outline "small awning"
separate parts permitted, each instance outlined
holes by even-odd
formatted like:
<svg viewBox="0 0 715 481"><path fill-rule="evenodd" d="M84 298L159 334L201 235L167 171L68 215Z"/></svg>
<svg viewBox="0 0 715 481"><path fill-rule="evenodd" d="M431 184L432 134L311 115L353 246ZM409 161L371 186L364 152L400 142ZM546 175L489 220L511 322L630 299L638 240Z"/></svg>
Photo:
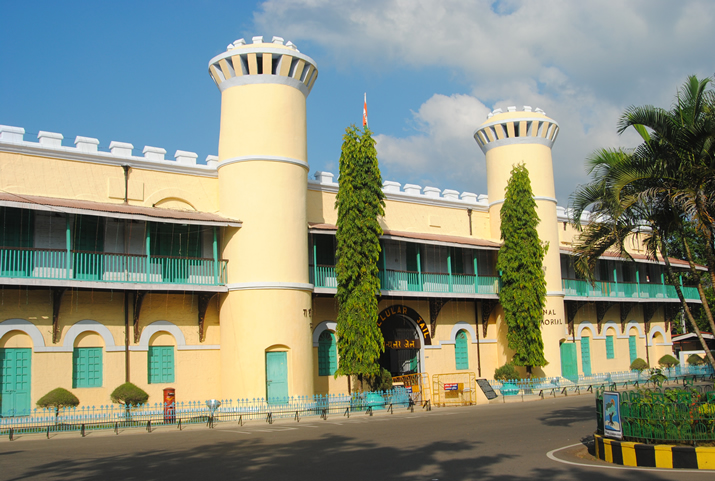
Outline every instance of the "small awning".
<svg viewBox="0 0 715 481"><path fill-rule="evenodd" d="M34 210L86 215L166 223L185 224L224 227L242 227L242 221L223 217L217 214L203 212L175 210L153 207L138 206L121 203L105 203L82 200L55 198L0 192L0 206Z"/></svg>
<svg viewBox="0 0 715 481"><path fill-rule="evenodd" d="M391 230L384 230L381 238L401 241L405 241L435 245L440 245L460 247L469 246L492 250L498 250L501 244L488 240L446 235L408 232ZM330 234L334 235L337 230L337 226L331 224L309 223L309 233L315 233Z"/></svg>
<svg viewBox="0 0 715 481"><path fill-rule="evenodd" d="M664 265L664 261L660 258L654 261L654 260L643 254L631 253L631 256L635 262L654 264L653 263ZM618 253L606 251L599 257L602 259L608 258L616 260L627 261L628 259L619 255ZM671 257L669 259L672 266L679 268L689 268L689 264L687 261ZM574 255L574 248L561 246L560 251L562 254ZM700 265L696 265L696 269L706 271L706 267Z"/></svg>

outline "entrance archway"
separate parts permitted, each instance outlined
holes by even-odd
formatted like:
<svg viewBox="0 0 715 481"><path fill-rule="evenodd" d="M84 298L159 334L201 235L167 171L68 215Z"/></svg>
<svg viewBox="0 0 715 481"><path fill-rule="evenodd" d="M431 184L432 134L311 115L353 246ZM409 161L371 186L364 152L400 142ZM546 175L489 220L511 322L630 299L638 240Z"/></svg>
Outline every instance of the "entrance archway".
<svg viewBox="0 0 715 481"><path fill-rule="evenodd" d="M384 309L378 317L378 325L382 332L385 343L385 350L380 359L380 365L391 373L393 377L421 372L423 359L422 352L423 345L432 343L427 326L423 319L415 310L405 306L397 305Z"/></svg>

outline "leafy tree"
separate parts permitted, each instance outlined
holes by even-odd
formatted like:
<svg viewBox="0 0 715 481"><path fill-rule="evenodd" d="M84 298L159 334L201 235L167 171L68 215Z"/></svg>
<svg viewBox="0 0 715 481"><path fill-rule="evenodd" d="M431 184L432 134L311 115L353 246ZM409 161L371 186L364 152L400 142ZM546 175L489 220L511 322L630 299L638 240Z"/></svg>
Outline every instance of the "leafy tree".
<svg viewBox="0 0 715 481"><path fill-rule="evenodd" d="M578 189L572 196L575 225L580 228L580 216L587 209L591 210L594 221L586 226L575 248L578 258L576 265L581 274L592 280L596 261L607 250L614 250L627 259L631 258L626 249L626 240L635 233L641 236L651 259L663 259L668 281L675 289L686 317L701 343L709 360L713 362L692 308L684 298L678 277L670 262L671 256L681 253L688 262L690 280L697 286L702 304L701 312L711 331L715 329L709 298L709 291L715 279L715 195L715 93L707 87L711 79L699 80L692 75L679 91L676 101L670 110L649 106L629 107L619 120L619 133L633 127L644 140L633 152L611 149L600 150L589 159L592 181ZM699 249L705 259L709 273L702 273L696 266ZM701 236L703 243L693 242Z"/></svg>
<svg viewBox="0 0 715 481"><path fill-rule="evenodd" d="M376 295L379 291L378 264L380 249L379 237L383 232L377 218L384 215L384 195L374 140L367 126L362 132L353 125L345 130L339 166L339 186L336 202L338 214L336 239L337 243L336 253L337 299L339 304L337 322L339 365L334 376L347 375L350 391L350 376L356 375L360 378L380 374L379 358L384 349L384 340L377 324L378 314L378 303Z"/></svg>
<svg viewBox="0 0 715 481"><path fill-rule="evenodd" d="M503 245L498 254L497 268L501 273L502 285L498 296L505 313L508 346L515 352L511 363L517 366L525 366L530 377L533 366L545 366L547 362L543 354L544 346L541 331L546 292L546 285L543 267L543 262L547 247L541 243L536 228L539 222L530 182L528 169L523 164L513 167L506 189L505 200L501 209L501 237Z"/></svg>
<svg viewBox="0 0 715 481"><path fill-rule="evenodd" d="M36 404L39 407L48 409L53 407L55 410L55 416L57 417L61 408L68 407L77 407L80 403L79 399L71 392L63 388L56 388L39 399Z"/></svg>

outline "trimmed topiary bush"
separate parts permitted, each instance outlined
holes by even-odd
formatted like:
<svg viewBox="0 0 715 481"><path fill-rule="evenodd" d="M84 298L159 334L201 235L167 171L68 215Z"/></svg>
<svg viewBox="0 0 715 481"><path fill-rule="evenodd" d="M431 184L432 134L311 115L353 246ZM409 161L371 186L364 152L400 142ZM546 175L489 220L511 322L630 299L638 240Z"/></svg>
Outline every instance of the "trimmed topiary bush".
<svg viewBox="0 0 715 481"><path fill-rule="evenodd" d="M705 363L705 361L699 355L695 354L690 354L692 355L689 355L686 362L691 365L701 365Z"/></svg>
<svg viewBox="0 0 715 481"><path fill-rule="evenodd" d="M127 407L140 405L146 403L149 397L147 393L132 383L128 382L119 386L111 393L110 398L112 402L122 404Z"/></svg>
<svg viewBox="0 0 715 481"><path fill-rule="evenodd" d="M658 362L661 367L670 368L679 365L679 361L674 357L672 355L666 354L660 358Z"/></svg>
<svg viewBox="0 0 715 481"><path fill-rule="evenodd" d="M516 380L520 379L520 375L514 366L510 363L506 363L506 364L496 369L494 375L495 380L503 381Z"/></svg>
<svg viewBox="0 0 715 481"><path fill-rule="evenodd" d="M38 407L47 409L54 408L56 417L58 416L60 408L69 407L75 407L80 404L79 399L71 392L63 388L56 388L39 399L36 403Z"/></svg>
<svg viewBox="0 0 715 481"><path fill-rule="evenodd" d="M637 358L631 363L630 368L631 370L635 370L641 372L647 369L649 369L649 367L648 363L644 360L640 358Z"/></svg>

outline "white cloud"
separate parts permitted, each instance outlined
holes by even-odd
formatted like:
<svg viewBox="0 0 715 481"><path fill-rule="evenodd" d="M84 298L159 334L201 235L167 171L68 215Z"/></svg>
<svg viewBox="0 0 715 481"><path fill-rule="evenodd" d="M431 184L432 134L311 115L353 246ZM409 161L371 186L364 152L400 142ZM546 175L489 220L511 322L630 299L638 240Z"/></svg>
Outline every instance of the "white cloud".
<svg viewBox="0 0 715 481"><path fill-rule="evenodd" d="M634 136L619 137L615 132L618 115L630 104L670 105L676 90L689 74L712 75L711 46L715 41L715 2L704 0L665 1L655 0L612 1L528 0L493 1L483 0L344 0L268 0L254 18L256 25L268 32L278 32L297 43L307 41L321 45L331 59L331 65L389 70L445 70L445 83L455 74L468 81L470 95L434 95L413 113L414 124L404 137L379 135L379 154L390 175L413 181L420 175L424 181L450 183L454 180L462 183L456 187L467 191L466 175L473 175L477 184L481 182L483 159L470 135L483 120L487 108L526 104L542 108L561 125L561 133L554 148L555 172L559 201L564 205L575 184L586 180L583 159L598 147L633 144Z"/></svg>

